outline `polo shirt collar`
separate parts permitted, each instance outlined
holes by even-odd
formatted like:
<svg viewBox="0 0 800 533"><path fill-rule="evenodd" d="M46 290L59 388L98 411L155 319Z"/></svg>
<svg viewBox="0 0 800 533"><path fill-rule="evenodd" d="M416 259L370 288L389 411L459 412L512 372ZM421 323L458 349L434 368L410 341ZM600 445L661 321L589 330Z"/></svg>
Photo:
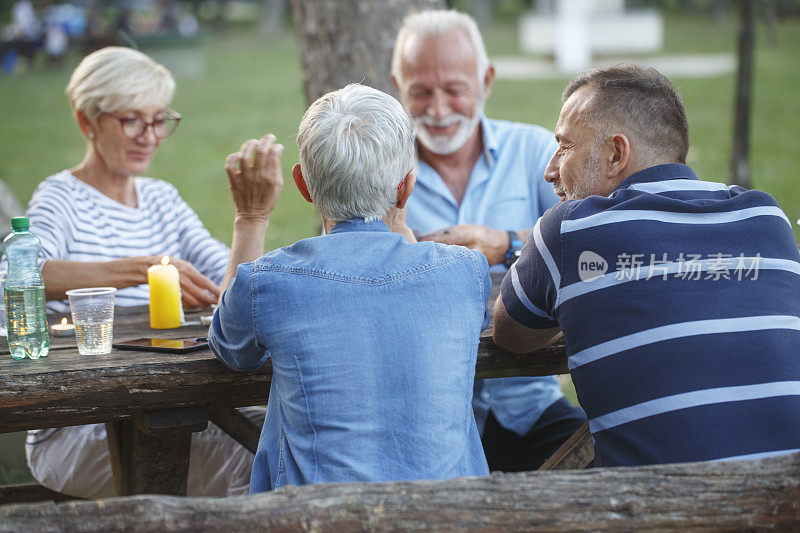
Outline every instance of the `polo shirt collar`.
<svg viewBox="0 0 800 533"><path fill-rule="evenodd" d="M633 174L618 185L612 192L623 189L638 183L645 183L681 179L699 180L695 172L688 166L683 164L673 163L671 164L664 164L658 165L644 169Z"/></svg>
<svg viewBox="0 0 800 533"><path fill-rule="evenodd" d="M367 222L363 219L346 219L335 224L335 225L328 234L352 232L391 232L390 228L383 220L379 220Z"/></svg>
<svg viewBox="0 0 800 533"><path fill-rule="evenodd" d="M485 114L482 114L480 121L483 143L484 154L487 160L488 167L492 167L495 163L495 159L498 148L498 143L493 132L491 127Z"/></svg>

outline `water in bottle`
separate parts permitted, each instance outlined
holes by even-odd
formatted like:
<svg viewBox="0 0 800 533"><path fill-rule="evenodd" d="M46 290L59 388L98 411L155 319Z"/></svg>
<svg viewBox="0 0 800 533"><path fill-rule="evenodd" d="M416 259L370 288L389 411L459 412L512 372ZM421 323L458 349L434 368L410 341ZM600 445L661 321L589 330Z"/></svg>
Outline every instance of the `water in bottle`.
<svg viewBox="0 0 800 533"><path fill-rule="evenodd" d="M38 238L29 231L29 221L27 217L14 217L12 221L12 232L3 240L3 249L9 265L4 288L8 345L13 359L21 359L27 357L34 359L46 356L49 351L49 338L46 319L44 284L38 265L38 254L41 244Z"/></svg>

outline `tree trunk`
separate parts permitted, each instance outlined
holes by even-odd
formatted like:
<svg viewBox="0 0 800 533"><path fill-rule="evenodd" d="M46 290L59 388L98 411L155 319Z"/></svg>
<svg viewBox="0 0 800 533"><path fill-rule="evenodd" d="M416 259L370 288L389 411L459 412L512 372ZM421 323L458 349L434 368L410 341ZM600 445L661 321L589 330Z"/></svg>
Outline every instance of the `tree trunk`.
<svg viewBox="0 0 800 533"><path fill-rule="evenodd" d="M749 139L752 81L754 37L754 0L740 0L740 28L738 48L738 64L735 103L735 114L734 133L731 162L731 183L747 188L751 187L749 160Z"/></svg>
<svg viewBox="0 0 800 533"><path fill-rule="evenodd" d="M327 92L341 88L350 83L362 83L397 97L390 75L391 57L395 38L403 18L413 11L445 7L443 0L292 0L294 22L303 60L304 77L306 97L309 104Z"/></svg>
<svg viewBox="0 0 800 533"><path fill-rule="evenodd" d="M0 532L29 531L273 531L447 531L481 529L493 531L596 531L677 530L731 531L771 529L788 531L800 528L800 453L756 461L703 463L627 468L604 468L576 471L531 472L437 481L378 483L324 484L287 488L248 497L220 498L193 498L142 496L54 504L46 503L0 506Z"/></svg>

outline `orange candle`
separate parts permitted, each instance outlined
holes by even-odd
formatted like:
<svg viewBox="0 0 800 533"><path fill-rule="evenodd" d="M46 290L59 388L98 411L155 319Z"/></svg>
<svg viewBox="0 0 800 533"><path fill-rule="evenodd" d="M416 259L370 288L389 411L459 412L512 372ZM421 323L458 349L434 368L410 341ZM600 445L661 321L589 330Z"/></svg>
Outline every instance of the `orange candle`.
<svg viewBox="0 0 800 533"><path fill-rule="evenodd" d="M150 326L154 329L167 329L181 326L183 314L181 303L180 280L179 273L176 267L169 263L169 256L163 256L160 265L154 265L148 268L148 282L150 290Z"/></svg>

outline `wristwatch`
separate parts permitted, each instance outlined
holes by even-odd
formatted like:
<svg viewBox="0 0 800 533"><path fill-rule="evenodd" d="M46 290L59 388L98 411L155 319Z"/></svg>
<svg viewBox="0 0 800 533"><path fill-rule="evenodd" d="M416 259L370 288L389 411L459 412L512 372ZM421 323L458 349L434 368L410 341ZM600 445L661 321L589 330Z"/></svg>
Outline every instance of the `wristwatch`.
<svg viewBox="0 0 800 533"><path fill-rule="evenodd" d="M510 244L504 259L504 265L509 269L521 255L523 244L518 234L514 231L509 230L508 232Z"/></svg>

